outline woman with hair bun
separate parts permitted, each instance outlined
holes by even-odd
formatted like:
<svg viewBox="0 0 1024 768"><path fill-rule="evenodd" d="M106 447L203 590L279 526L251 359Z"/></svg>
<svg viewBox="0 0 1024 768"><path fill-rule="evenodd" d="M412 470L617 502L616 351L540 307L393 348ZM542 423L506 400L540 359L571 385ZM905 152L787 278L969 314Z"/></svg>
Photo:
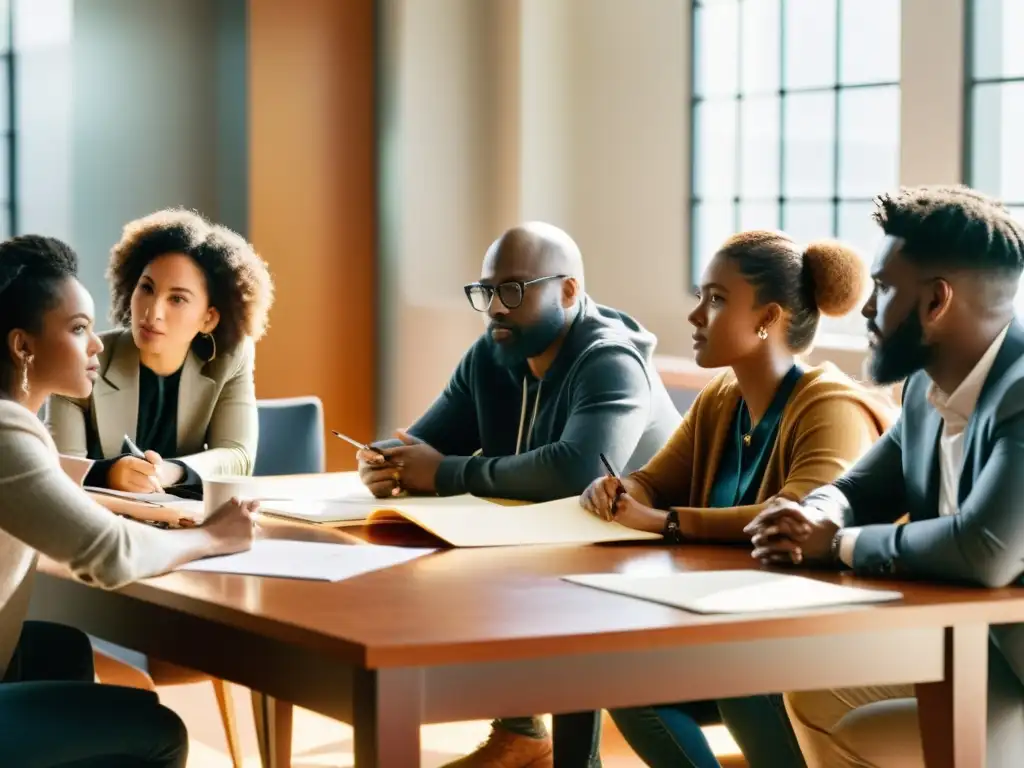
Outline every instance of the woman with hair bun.
<svg viewBox="0 0 1024 768"><path fill-rule="evenodd" d="M832 482L854 463L889 426L894 415L885 400L855 383L831 364L811 367L798 359L812 344L821 316L842 316L854 310L865 288L866 270L860 255L840 242L821 241L802 247L780 231L748 231L729 238L710 261L702 278L697 305L690 315L696 364L705 368L727 368L700 392L674 436L646 466L621 481L626 492L616 497L617 479L599 478L584 492L580 503L592 513L633 528L662 533L670 543L750 542L743 529L775 496L798 500L814 489ZM682 765L719 766L697 722L708 702L623 709L611 713L632 748L653 768ZM719 711L752 768L804 766L779 695L717 701Z"/></svg>

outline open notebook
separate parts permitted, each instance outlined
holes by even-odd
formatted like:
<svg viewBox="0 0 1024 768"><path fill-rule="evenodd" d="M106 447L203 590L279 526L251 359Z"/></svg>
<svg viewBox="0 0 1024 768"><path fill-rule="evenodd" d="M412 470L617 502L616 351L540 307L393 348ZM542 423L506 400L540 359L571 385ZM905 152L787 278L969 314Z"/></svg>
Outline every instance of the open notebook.
<svg viewBox="0 0 1024 768"><path fill-rule="evenodd" d="M456 547L592 544L617 541L660 540L660 534L634 530L613 522L605 522L581 508L577 496L544 503L506 505L468 497L454 497L458 499L430 499L431 504L422 504L423 499L409 499L381 503L369 516L369 523L400 520L409 521Z"/></svg>
<svg viewBox="0 0 1024 768"><path fill-rule="evenodd" d="M843 586L800 576L753 570L688 572L660 575L596 574L565 576L564 581L704 614L743 613L808 609L850 604L878 603L903 599L901 592Z"/></svg>

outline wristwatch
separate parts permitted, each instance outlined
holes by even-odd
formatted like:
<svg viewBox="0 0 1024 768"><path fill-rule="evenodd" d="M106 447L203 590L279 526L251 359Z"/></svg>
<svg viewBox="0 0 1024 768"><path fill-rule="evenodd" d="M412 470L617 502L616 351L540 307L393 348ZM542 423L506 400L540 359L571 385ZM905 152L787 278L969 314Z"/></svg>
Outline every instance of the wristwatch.
<svg viewBox="0 0 1024 768"><path fill-rule="evenodd" d="M843 533L843 529L839 528L834 535L830 544L830 560L832 564L840 566L844 565L840 557L840 553Z"/></svg>
<svg viewBox="0 0 1024 768"><path fill-rule="evenodd" d="M667 514L665 524L662 533L663 537L672 544L681 544L684 540L680 529L677 510L670 509Z"/></svg>

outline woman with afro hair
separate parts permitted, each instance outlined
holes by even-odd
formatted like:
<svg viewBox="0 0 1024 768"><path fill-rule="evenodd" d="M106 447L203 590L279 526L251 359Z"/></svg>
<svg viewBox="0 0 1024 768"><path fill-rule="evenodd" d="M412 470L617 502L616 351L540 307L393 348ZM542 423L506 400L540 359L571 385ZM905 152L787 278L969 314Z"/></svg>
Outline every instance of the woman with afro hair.
<svg viewBox="0 0 1024 768"><path fill-rule="evenodd" d="M148 492L172 486L199 485L204 477L226 474L241 475L252 473L257 444L258 428L254 380L254 344L265 332L274 289L265 263L241 236L186 209L165 209L126 224L120 241L113 247L107 273L112 293L112 319L119 327L100 335L105 348L99 357L99 376L91 396L83 401L59 397L51 400L48 417L53 438L62 455L94 459L84 484L134 492Z"/></svg>

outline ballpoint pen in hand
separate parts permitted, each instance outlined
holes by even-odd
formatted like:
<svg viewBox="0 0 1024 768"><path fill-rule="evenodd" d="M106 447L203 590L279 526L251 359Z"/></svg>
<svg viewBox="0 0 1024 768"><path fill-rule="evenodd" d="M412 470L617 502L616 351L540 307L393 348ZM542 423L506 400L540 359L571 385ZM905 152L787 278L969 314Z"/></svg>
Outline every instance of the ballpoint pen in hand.
<svg viewBox="0 0 1024 768"><path fill-rule="evenodd" d="M132 456L143 460L147 460L144 453L127 434L124 437L124 443ZM154 475L149 476L155 492L162 493L163 489L158 478Z"/></svg>
<svg viewBox="0 0 1024 768"><path fill-rule="evenodd" d="M610 462L602 452L600 458L609 476L617 480L617 490L610 507L610 517L614 519L616 512L616 506L620 497L626 493L626 490Z"/></svg>
<svg viewBox="0 0 1024 768"><path fill-rule="evenodd" d="M332 430L332 434L336 437L350 444L359 449L374 453L384 458L386 458L385 454L379 449L371 445L362 443L335 430Z"/></svg>

